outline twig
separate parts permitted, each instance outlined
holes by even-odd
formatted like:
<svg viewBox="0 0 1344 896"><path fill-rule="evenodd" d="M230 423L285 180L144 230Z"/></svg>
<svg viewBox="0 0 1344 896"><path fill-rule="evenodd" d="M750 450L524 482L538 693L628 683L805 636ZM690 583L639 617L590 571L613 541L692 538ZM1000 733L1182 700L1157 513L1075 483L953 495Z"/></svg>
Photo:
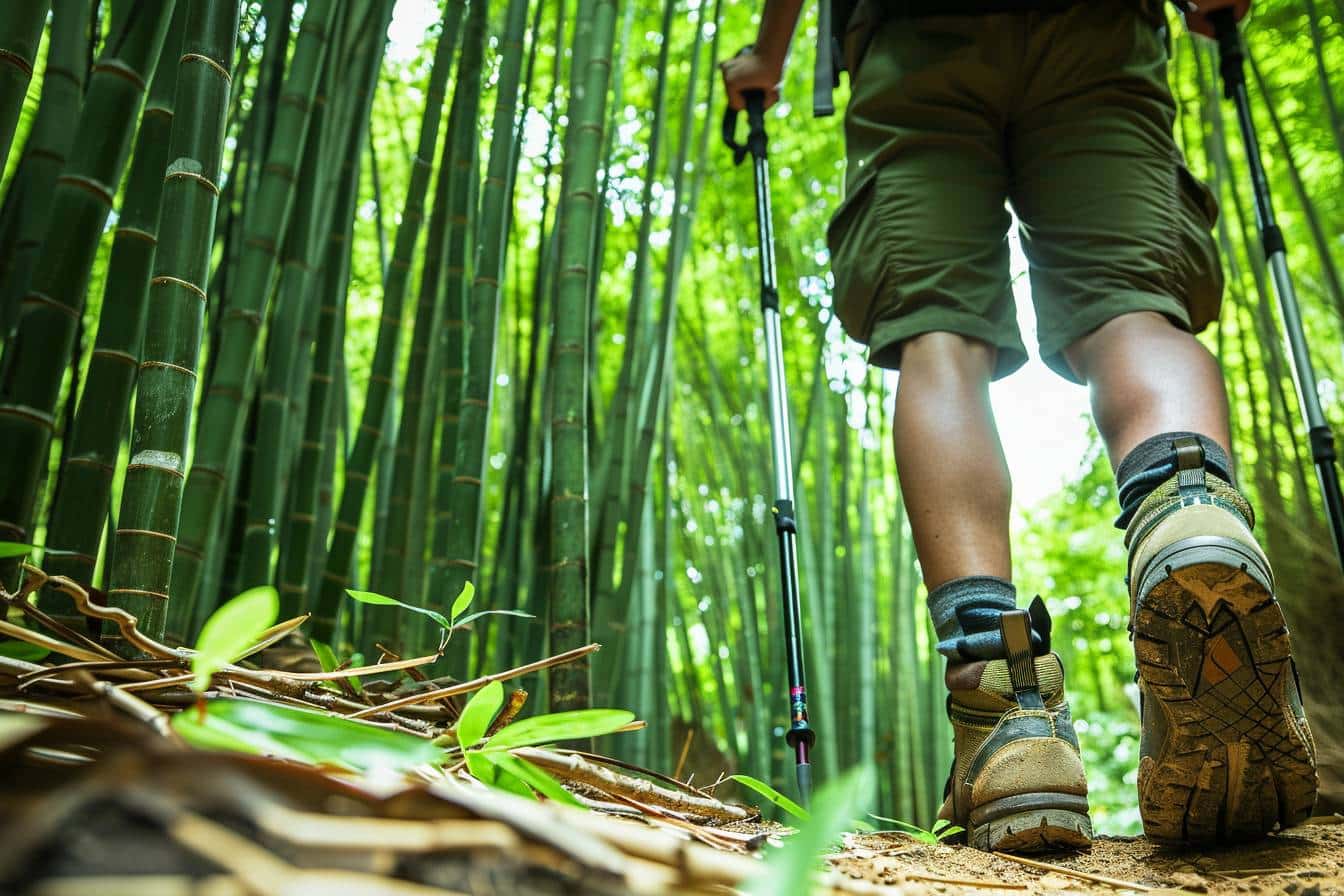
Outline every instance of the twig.
<svg viewBox="0 0 1344 896"><path fill-rule="evenodd" d="M609 757L577 750L563 749L558 749L553 752L568 755L576 755L595 763L620 768L648 776L689 793L709 798L710 794L688 783L680 781L676 777L665 775L656 771L638 766L613 757Z"/></svg>
<svg viewBox="0 0 1344 896"><path fill-rule="evenodd" d="M492 736L513 721L524 705L528 697L528 692L521 689L515 689L510 694L506 703L495 718L486 731L486 737Z"/></svg>
<svg viewBox="0 0 1344 896"><path fill-rule="evenodd" d="M124 610L114 607L104 607L93 603L85 589L73 580L65 576L50 576L36 567L24 563L25 574L35 581L40 579L39 587L44 584L70 597L75 603L78 610L84 615L111 622L117 626L122 638L142 652L161 659L185 659L184 651L169 647L141 632L137 626L137 618Z"/></svg>
<svg viewBox="0 0 1344 896"><path fill-rule="evenodd" d="M573 661L601 649L599 644L593 643L542 660L500 673L485 676L466 682L434 690L422 692L380 704L352 714L347 718L358 719L382 711L397 709L477 690L495 681L506 681L532 672Z"/></svg>
<svg viewBox="0 0 1344 896"><path fill-rule="evenodd" d="M1119 889L1127 889L1145 892L1152 891L1157 888L1132 882L1076 870L1050 863L996 851L992 854L1000 858L1042 870L1053 872L1083 880L1108 886Z"/></svg>
<svg viewBox="0 0 1344 896"><path fill-rule="evenodd" d="M90 693L103 698L114 708L128 715L151 728L160 735L174 741L179 740L171 726L167 715L134 695L109 683L97 680L87 671L77 671L74 676L75 681Z"/></svg>
<svg viewBox="0 0 1344 896"><path fill-rule="evenodd" d="M680 755L672 777L676 779L681 779L684 767L688 757L694 734L694 728L688 728Z"/></svg>
<svg viewBox="0 0 1344 896"><path fill-rule="evenodd" d="M725 821L741 821L750 817L749 811L737 806L732 806L711 798L696 796L660 787L649 781L617 773L572 755L564 755L532 748L518 748L514 754L550 771L561 773L567 779L580 782L604 791L685 814Z"/></svg>
<svg viewBox="0 0 1344 896"><path fill-rule="evenodd" d="M77 660L97 661L105 658L84 648L75 646L43 634L6 621L0 620L0 634L22 641Z"/></svg>

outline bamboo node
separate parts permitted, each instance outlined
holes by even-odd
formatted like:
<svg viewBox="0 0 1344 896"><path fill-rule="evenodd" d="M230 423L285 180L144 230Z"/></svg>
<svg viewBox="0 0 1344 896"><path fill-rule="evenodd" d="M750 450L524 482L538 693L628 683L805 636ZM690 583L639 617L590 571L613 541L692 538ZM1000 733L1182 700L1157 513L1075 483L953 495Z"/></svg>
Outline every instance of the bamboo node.
<svg viewBox="0 0 1344 896"><path fill-rule="evenodd" d="M181 287L195 294L202 302L207 299L206 293L201 288L190 282L170 275L159 275L151 278L151 285L168 285Z"/></svg>
<svg viewBox="0 0 1344 896"><path fill-rule="evenodd" d="M454 477L453 484L461 484L479 486L482 484L482 479L475 477L462 475Z"/></svg>
<svg viewBox="0 0 1344 896"><path fill-rule="evenodd" d="M36 422L44 428L50 430L54 428L53 416L26 406L5 404L0 406L0 415L6 415L24 418Z"/></svg>
<svg viewBox="0 0 1344 896"><path fill-rule="evenodd" d="M91 68L92 74L101 72L119 77L134 85L139 90L143 91L146 87L146 82L139 72L117 59L99 61Z"/></svg>
<svg viewBox="0 0 1344 896"><path fill-rule="evenodd" d="M180 58L179 63L184 63L190 61L199 61L205 63L214 69L225 80L226 84L231 84L232 79L231 74L227 69L213 59L204 55L192 53L187 53Z"/></svg>
<svg viewBox="0 0 1344 896"><path fill-rule="evenodd" d="M182 179L191 180L203 186L217 197L220 191L218 186L212 181L201 173L201 166L199 162L188 158L180 158L169 164L165 176L165 184L171 179Z"/></svg>
<svg viewBox="0 0 1344 896"><path fill-rule="evenodd" d="M17 68L29 78L33 75L33 63L21 55L6 49L0 49L0 63L5 63L13 66Z"/></svg>
<svg viewBox="0 0 1344 896"><path fill-rule="evenodd" d="M62 174L57 178L57 183L83 190L92 195L107 205L111 205L113 200L112 192L103 184L91 178L75 174Z"/></svg>
<svg viewBox="0 0 1344 896"><path fill-rule="evenodd" d="M23 305L36 305L49 308L57 311L68 317L78 319L79 315L78 311L64 304L41 292L31 291L23 299Z"/></svg>
<svg viewBox="0 0 1344 896"><path fill-rule="evenodd" d="M152 246L156 246L158 242L156 234L150 232L142 229L129 226L119 226L114 236L115 239L120 239L124 237L141 240L148 243Z"/></svg>
<svg viewBox="0 0 1344 896"><path fill-rule="evenodd" d="M141 371L151 368L158 368L170 370L181 374L193 380L198 376L194 371L188 368L162 361L150 361L141 361L140 366Z"/></svg>

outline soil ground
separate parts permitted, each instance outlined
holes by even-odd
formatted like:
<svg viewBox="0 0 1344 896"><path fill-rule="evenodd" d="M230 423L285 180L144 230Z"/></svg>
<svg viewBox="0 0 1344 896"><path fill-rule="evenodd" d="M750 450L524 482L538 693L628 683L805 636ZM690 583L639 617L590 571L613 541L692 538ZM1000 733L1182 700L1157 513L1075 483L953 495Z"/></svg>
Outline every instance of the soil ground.
<svg viewBox="0 0 1344 896"><path fill-rule="evenodd" d="M900 834L855 835L846 840L847 851L831 859L834 869L854 878L881 884L905 884L908 892L936 894L1079 894L1128 892L1197 893L1217 896L1285 894L1292 896L1344 896L1344 823L1308 823L1257 843L1198 852L1157 846L1141 838L1101 837L1088 852L1032 857L1055 867L1038 868L961 846L922 844ZM1066 870L1111 879L1111 884L1068 876ZM1337 822L1337 817L1320 821Z"/></svg>

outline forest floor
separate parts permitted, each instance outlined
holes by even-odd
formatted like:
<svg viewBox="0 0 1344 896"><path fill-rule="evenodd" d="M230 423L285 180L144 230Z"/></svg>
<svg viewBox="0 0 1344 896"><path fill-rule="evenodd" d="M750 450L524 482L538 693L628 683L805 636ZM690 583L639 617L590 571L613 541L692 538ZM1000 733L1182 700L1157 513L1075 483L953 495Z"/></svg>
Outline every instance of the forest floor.
<svg viewBox="0 0 1344 896"><path fill-rule="evenodd" d="M846 851L829 859L834 869L849 877L877 884L898 886L907 894L1061 894L1137 892L1220 894L1288 894L1292 896L1330 896L1344 893L1344 826L1328 818L1269 837L1258 843L1201 851L1181 850L1157 846L1140 837L1100 837L1089 851L1036 857L1045 867L960 846L923 844L903 835L882 834L856 835L846 839Z"/></svg>

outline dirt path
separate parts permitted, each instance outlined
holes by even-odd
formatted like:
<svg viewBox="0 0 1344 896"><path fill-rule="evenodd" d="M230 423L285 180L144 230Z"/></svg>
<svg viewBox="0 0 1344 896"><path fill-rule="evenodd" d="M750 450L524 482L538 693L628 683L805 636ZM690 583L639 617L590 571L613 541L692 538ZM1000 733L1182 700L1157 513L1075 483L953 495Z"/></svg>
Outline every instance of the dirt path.
<svg viewBox="0 0 1344 896"><path fill-rule="evenodd" d="M1344 824L1307 824L1256 844L1199 852L1158 847L1141 838L1100 838L1089 852L1038 857L1060 869L1040 869L964 847L923 845L898 834L858 835L847 839L848 851L832 860L833 867L849 876L881 884L906 884L910 893L1055 894L1138 892L1221 894L1288 894L1292 896L1344 896ZM1067 876L1064 869L1112 879L1113 885Z"/></svg>

